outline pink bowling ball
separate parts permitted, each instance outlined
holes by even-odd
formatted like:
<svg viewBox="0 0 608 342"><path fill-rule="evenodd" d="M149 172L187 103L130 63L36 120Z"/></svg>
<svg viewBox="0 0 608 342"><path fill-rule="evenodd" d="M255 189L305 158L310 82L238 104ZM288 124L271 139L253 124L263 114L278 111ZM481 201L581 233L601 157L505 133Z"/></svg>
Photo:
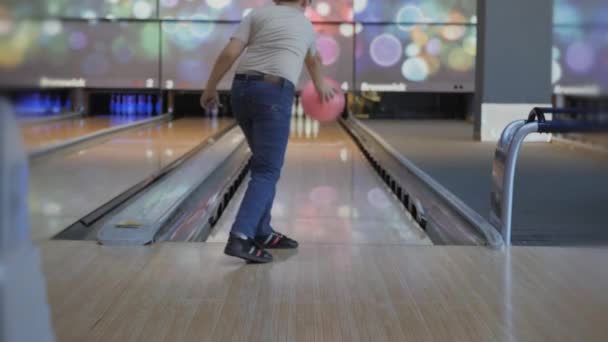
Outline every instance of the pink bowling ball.
<svg viewBox="0 0 608 342"><path fill-rule="evenodd" d="M305 86L302 92L301 97L302 105L305 112L311 118L321 122L328 122L335 121L340 116L344 109L345 105L345 100L344 95L339 85L336 81L329 79L325 79L326 83L333 87L337 91L334 97L329 102L323 103L312 81L309 81Z"/></svg>

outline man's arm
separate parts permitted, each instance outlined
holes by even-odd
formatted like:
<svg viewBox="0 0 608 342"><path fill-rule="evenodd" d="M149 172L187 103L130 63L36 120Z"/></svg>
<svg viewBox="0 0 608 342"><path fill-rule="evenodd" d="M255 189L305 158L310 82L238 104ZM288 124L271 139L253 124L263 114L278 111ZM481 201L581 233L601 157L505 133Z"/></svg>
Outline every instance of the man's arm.
<svg viewBox="0 0 608 342"><path fill-rule="evenodd" d="M219 101L217 91L217 87L220 81L231 68L235 62L240 56L246 47L245 43L238 39L233 38L225 47L218 57L215 63L202 96L201 95L200 103L203 108L207 108L212 105L219 104Z"/></svg>
<svg viewBox="0 0 608 342"><path fill-rule="evenodd" d="M309 52L306 57L305 62L306 67L315 87L321 98L323 102L328 102L334 96L337 91L326 84L323 78L323 75L321 70L322 66L322 62L321 58L317 52L313 54Z"/></svg>
<svg viewBox="0 0 608 342"><path fill-rule="evenodd" d="M231 68L235 62L240 56L244 50L246 46L243 42L237 39L232 39L225 47L219 56L215 63L211 73L205 89L209 90L210 89L214 90L225 75Z"/></svg>

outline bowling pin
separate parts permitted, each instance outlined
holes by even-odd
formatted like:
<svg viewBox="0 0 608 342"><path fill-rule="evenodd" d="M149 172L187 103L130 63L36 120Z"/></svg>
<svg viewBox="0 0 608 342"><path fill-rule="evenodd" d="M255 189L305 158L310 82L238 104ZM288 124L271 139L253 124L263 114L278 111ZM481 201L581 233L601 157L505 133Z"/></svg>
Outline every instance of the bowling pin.
<svg viewBox="0 0 608 342"><path fill-rule="evenodd" d="M297 125L296 129L297 133L297 137L300 138L303 136L304 130L304 121L301 117L297 117L296 119L297 121Z"/></svg>
<svg viewBox="0 0 608 342"><path fill-rule="evenodd" d="M137 113L138 115L142 115L145 114L146 109L145 96L143 95L138 95Z"/></svg>
<svg viewBox="0 0 608 342"><path fill-rule="evenodd" d="M112 115L116 114L115 96L113 93L111 96L109 108L110 108L110 114Z"/></svg>
<svg viewBox="0 0 608 342"><path fill-rule="evenodd" d="M58 95L55 99L53 106L53 113L59 113L61 110L61 100L59 96Z"/></svg>
<svg viewBox="0 0 608 342"><path fill-rule="evenodd" d="M122 95L121 105L120 112L124 115L128 113L128 96L126 95Z"/></svg>
<svg viewBox="0 0 608 342"><path fill-rule="evenodd" d="M147 116L151 116L152 114L153 107L152 100L152 96L150 95L147 96L146 107L146 112Z"/></svg>
<svg viewBox="0 0 608 342"><path fill-rule="evenodd" d="M156 107L156 114L160 115L162 111L162 107L163 105L161 96L156 96L158 97Z"/></svg>
<svg viewBox="0 0 608 342"><path fill-rule="evenodd" d="M305 123L305 135L306 139L310 139L312 135L312 122L310 118L309 117L305 117L304 119Z"/></svg>
<svg viewBox="0 0 608 342"><path fill-rule="evenodd" d="M313 131L312 129L313 134L313 138L317 139L319 134L320 128L320 122L316 120L313 120Z"/></svg>
<svg viewBox="0 0 608 342"><path fill-rule="evenodd" d="M51 110L52 106L51 100L51 96L50 95L46 95L44 101L44 111L47 112Z"/></svg>
<svg viewBox="0 0 608 342"><path fill-rule="evenodd" d="M299 117L303 117L304 115L304 111L301 101L298 102L297 114Z"/></svg>

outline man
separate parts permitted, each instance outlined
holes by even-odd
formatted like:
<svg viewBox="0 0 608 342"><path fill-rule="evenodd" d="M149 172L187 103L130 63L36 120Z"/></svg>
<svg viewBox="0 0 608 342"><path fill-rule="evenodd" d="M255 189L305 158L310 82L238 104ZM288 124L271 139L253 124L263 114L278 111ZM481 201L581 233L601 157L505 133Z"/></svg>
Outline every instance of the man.
<svg viewBox="0 0 608 342"><path fill-rule="evenodd" d="M252 152L251 167L251 179L231 232L225 253L253 263L266 263L272 261L272 256L266 249L293 249L299 247L297 242L275 231L270 225L271 211L288 141L295 86L299 80L303 64L305 64L322 101L329 101L336 92L324 82L321 72L321 61L316 49L316 36L313 26L304 14L307 5L311 5L311 0L275 0L275 5L256 9L245 17L214 65L204 93L201 98L201 106L208 108L218 105L217 85L239 57L247 49L238 66L232 89L232 107L238 123L245 135Z"/></svg>

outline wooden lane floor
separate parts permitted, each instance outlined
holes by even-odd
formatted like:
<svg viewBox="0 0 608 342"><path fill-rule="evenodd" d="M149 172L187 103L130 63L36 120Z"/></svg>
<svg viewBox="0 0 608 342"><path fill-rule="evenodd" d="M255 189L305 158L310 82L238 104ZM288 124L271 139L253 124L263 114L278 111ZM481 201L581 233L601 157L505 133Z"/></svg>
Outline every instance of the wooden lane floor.
<svg viewBox="0 0 608 342"><path fill-rule="evenodd" d="M275 262L267 265L248 265L223 254L225 237L238 201L232 203L209 243L164 243L147 247L106 247L83 241L45 241L41 244L53 321L58 341L403 341L605 341L608 337L608 326L604 322L608 312L608 286L607 249L514 247L509 253L478 247L431 246L399 213L391 196L367 195L376 187L385 192L344 133L336 126L321 126L314 141L316 129L312 126L309 134L293 135L274 210L275 227L298 238L302 243L298 251L275 251Z"/></svg>
<svg viewBox="0 0 608 342"><path fill-rule="evenodd" d="M33 163L31 167L29 200L32 225L32 236L35 240L46 239L51 237L137 183L183 155L215 133L231 124L232 120L216 119L217 120L188 118L169 122L160 122L153 126L137 128L114 135L108 140L68 154L59 154L51 159Z"/></svg>
<svg viewBox="0 0 608 342"><path fill-rule="evenodd" d="M296 125L308 127L309 134L297 135L297 130L292 133L280 182L278 186L273 213L273 224L276 229L304 243L403 244L431 244L430 240L375 173L346 132L338 124L321 126L305 118L295 118ZM238 195L231 203L208 242L227 242L228 235L246 188L246 183L241 188Z"/></svg>
<svg viewBox="0 0 608 342"><path fill-rule="evenodd" d="M22 136L26 150L29 151L80 137L116 126L122 125L134 122L138 120L146 119L149 117L100 116L87 117L43 123L21 123Z"/></svg>
<svg viewBox="0 0 608 342"><path fill-rule="evenodd" d="M165 243L151 247L116 248L99 246L90 242L46 241L42 245L52 316L58 341L396 341L605 341L608 337L608 325L604 324L608 311L608 269L604 266L608 256L607 249L514 247L509 254L481 247L466 247L304 243L297 253L275 252L276 262L266 265L247 265L223 255L223 244Z"/></svg>

